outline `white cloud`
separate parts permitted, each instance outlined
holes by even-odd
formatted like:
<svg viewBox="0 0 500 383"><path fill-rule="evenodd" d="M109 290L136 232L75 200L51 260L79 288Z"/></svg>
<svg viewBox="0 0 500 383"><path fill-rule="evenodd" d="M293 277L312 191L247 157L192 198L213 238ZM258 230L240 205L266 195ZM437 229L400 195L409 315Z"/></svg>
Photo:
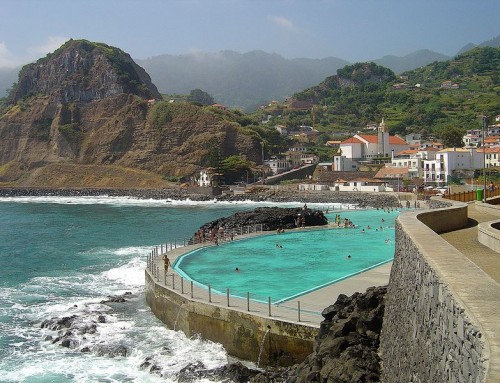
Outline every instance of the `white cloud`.
<svg viewBox="0 0 500 383"><path fill-rule="evenodd" d="M4 42L0 42L0 67L3 68L13 68L18 66L21 65L22 61L21 59L12 54Z"/></svg>
<svg viewBox="0 0 500 383"><path fill-rule="evenodd" d="M51 36L39 45L30 47L25 50L25 52L18 55L12 53L4 42L0 42L0 68L15 68L36 60L55 50L70 38L58 36L55 37Z"/></svg>
<svg viewBox="0 0 500 383"><path fill-rule="evenodd" d="M56 50L58 48L64 43L70 39L68 37L56 36L50 36L40 45L28 48L28 53L32 58L36 59Z"/></svg>
<svg viewBox="0 0 500 383"><path fill-rule="evenodd" d="M294 29L294 25L292 21L284 17L272 16L269 17L269 18L272 22L281 27L287 29L291 30Z"/></svg>

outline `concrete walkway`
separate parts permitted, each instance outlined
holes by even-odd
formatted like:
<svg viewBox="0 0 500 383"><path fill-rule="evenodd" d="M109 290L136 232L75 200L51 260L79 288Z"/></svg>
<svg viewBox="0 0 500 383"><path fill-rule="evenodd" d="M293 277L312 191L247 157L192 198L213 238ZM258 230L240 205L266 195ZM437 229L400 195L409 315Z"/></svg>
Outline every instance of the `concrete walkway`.
<svg viewBox="0 0 500 383"><path fill-rule="evenodd" d="M478 223L496 220L500 218L498 215L494 215L477 211L475 203L468 204L468 224L466 228L447 233L441 234L441 237L463 254L479 267L494 280L500 284L500 254L485 246L478 241Z"/></svg>

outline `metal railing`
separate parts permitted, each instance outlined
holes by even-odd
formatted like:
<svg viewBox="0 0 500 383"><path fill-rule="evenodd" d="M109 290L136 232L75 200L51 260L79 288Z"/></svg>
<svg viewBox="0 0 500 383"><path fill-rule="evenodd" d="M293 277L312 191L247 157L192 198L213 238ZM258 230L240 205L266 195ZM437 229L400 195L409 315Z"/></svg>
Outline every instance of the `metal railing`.
<svg viewBox="0 0 500 383"><path fill-rule="evenodd" d="M245 311L269 317L275 316L284 317L292 321L303 322L313 322L317 325L322 320L321 313L324 307L316 306L294 299L284 301L270 296L263 296L247 291L240 291L227 288L223 291L216 290L209 284L208 286L186 278L174 272L167 272L163 266L163 256L177 249L184 248L185 252L199 247L215 245L224 242L232 241L238 237L247 236L263 232L264 226L259 225L239 227L233 230L229 230L218 238L206 239L198 242L195 236L187 240L175 241L155 246L147 257L147 269L155 282L184 296L189 299Z"/></svg>

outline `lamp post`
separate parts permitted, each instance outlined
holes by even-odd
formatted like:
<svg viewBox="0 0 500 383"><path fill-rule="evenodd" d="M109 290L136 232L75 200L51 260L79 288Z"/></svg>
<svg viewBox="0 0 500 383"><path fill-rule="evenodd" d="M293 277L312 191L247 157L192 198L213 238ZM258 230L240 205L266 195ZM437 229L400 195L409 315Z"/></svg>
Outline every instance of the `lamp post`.
<svg viewBox="0 0 500 383"><path fill-rule="evenodd" d="M486 203L486 160L485 162L486 158L485 148L486 150L485 143L485 133L487 122L487 116L482 115L482 131L483 151L483 199L482 203Z"/></svg>

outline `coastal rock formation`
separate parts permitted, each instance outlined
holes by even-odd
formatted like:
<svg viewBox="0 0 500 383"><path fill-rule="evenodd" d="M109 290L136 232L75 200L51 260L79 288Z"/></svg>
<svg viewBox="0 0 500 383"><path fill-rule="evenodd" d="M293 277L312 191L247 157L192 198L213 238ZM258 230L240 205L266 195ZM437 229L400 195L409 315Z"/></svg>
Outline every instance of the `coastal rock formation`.
<svg viewBox="0 0 500 383"><path fill-rule="evenodd" d="M231 216L220 218L203 225L200 229L206 232L210 232L214 228L224 227L226 230L230 230L247 226L262 225L263 231L271 231L281 229L291 229L299 227L314 226L321 226L329 224L322 211L309 209L305 206L302 208L289 208L267 207L257 208L253 211L236 213Z"/></svg>
<svg viewBox="0 0 500 383"><path fill-rule="evenodd" d="M356 293L350 297L341 294L335 303L323 310L322 314L324 318L317 336L313 353L302 363L295 370L286 383L301 383L320 382L325 383L380 382L380 358L377 353L379 344L385 305L385 295L388 287L371 287L364 293Z"/></svg>
<svg viewBox="0 0 500 383"><path fill-rule="evenodd" d="M36 177L38 171L55 164L67 164L104 166L115 166L115 169L139 169L165 177L189 176L206 165L211 153L216 153L223 158L232 155L245 155L249 161L260 162L261 148L258 138L252 136L222 110L185 103L165 103L146 72L132 61L129 55L117 48L84 40L70 40L53 53L23 68L7 99L7 107L0 112L0 183L24 186L54 186L50 182L50 172L43 177ZM70 167L59 167L53 178L64 177L64 172L75 171ZM96 186L97 180L85 185L82 178L79 187ZM88 171L97 170L89 166Z"/></svg>

